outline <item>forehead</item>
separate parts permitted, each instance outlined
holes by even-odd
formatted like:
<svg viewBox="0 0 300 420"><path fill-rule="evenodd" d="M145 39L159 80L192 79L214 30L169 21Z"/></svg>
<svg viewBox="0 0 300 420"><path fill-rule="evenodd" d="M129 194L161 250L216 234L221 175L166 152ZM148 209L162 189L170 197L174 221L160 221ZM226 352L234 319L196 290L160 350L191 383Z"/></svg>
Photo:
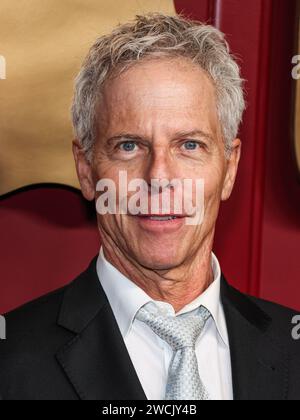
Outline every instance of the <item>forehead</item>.
<svg viewBox="0 0 300 420"><path fill-rule="evenodd" d="M145 129L160 125L166 128L169 124L175 129L181 129L183 124L200 122L203 129L216 124L216 111L215 88L211 79L200 67L185 59L175 59L149 59L138 63L119 75L106 82L101 102L100 125L108 130L121 126L124 130L124 124L129 129L142 127Z"/></svg>

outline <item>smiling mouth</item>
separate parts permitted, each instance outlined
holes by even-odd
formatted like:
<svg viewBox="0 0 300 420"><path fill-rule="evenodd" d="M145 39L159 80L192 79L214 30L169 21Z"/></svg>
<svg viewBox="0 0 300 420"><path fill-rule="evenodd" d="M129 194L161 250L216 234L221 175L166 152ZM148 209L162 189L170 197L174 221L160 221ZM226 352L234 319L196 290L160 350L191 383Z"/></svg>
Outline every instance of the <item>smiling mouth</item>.
<svg viewBox="0 0 300 420"><path fill-rule="evenodd" d="M182 215L138 215L136 216L143 219L147 219L153 221L169 221L179 219L186 217Z"/></svg>
<svg viewBox="0 0 300 420"><path fill-rule="evenodd" d="M174 216L166 216L162 217L158 216L149 216L150 220L157 221L163 221L174 220L178 217Z"/></svg>
<svg viewBox="0 0 300 420"><path fill-rule="evenodd" d="M134 218L142 229L151 233L158 234L165 234L169 233L176 232L184 226L186 217L188 217L184 215L164 214L165 215L149 214L147 215L140 214L133 216Z"/></svg>

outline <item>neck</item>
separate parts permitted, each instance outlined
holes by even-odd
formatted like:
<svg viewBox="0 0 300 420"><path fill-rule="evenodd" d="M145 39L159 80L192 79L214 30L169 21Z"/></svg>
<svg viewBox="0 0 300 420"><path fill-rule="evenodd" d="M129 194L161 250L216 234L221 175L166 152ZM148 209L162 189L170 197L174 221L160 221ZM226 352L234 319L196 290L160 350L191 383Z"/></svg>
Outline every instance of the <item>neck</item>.
<svg viewBox="0 0 300 420"><path fill-rule="evenodd" d="M132 258L109 241L103 240L102 244L105 258L119 271L143 290L152 299L166 302L172 305L176 313L203 293L213 281L213 272L211 264L212 238L206 238L200 249L193 255L186 259L180 266L166 270L158 270L146 268L140 265Z"/></svg>

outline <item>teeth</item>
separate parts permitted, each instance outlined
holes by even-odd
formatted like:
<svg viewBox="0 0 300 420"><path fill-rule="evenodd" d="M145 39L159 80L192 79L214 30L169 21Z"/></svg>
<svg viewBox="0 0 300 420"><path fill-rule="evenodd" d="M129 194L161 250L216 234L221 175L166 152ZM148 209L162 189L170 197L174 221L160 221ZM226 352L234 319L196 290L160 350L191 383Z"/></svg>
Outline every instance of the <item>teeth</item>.
<svg viewBox="0 0 300 420"><path fill-rule="evenodd" d="M176 219L176 216L167 216L163 217L159 216L153 216L149 218L151 219L149 220L158 221L165 221L172 220Z"/></svg>

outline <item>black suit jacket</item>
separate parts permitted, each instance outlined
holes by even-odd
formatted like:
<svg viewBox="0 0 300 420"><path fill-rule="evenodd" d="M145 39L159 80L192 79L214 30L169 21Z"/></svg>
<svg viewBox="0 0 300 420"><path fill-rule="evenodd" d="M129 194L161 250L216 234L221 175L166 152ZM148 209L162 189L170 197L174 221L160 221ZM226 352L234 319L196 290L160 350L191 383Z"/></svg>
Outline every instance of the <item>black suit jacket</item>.
<svg viewBox="0 0 300 420"><path fill-rule="evenodd" d="M123 340L109 303L97 277L95 258L89 268L69 285L61 289L36 300L6 315L7 325L7 340L0 342L0 400L142 400L146 398ZM222 275L221 296L224 307L229 335L231 352L234 396L235 400L300 400L300 341L294 341L291 336L293 311L279 306L244 295L229 286Z"/></svg>

